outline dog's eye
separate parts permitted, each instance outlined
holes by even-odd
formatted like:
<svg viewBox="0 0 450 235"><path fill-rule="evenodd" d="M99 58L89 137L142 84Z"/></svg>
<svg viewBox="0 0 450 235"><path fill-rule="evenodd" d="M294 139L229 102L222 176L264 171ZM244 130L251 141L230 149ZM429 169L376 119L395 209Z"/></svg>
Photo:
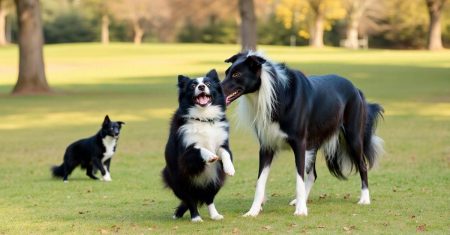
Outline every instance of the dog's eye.
<svg viewBox="0 0 450 235"><path fill-rule="evenodd" d="M197 88L196 87L196 84L192 84L191 87L193 89Z"/></svg>
<svg viewBox="0 0 450 235"><path fill-rule="evenodd" d="M211 86L211 83L210 82L206 82L205 85L209 87Z"/></svg>
<svg viewBox="0 0 450 235"><path fill-rule="evenodd" d="M238 72L236 72L232 74L232 78L237 78L241 76L242 75Z"/></svg>

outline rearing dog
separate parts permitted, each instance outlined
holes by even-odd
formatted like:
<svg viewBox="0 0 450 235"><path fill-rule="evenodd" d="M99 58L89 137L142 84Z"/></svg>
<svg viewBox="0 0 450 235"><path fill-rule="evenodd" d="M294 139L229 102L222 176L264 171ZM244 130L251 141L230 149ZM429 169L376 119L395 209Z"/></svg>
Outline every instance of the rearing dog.
<svg viewBox="0 0 450 235"><path fill-rule="evenodd" d="M306 77L302 72L288 68L285 64L274 63L259 53L251 51L237 54L224 61L232 64L226 71L226 77L222 83L227 105L241 97L237 111L241 119L246 121L253 127L260 144L259 157L259 169L256 190L253 203L250 209L244 216L257 216L261 210L265 195L265 187L274 155L284 148L290 147L294 153L297 172L296 197L290 204L296 206L294 215L307 215L307 209L306 202L310 191L317 177L315 166L316 154L319 149L323 149L327 165L331 173L338 178L343 179L354 169L360 174L362 186L359 204L370 204L367 173L367 162L370 168L375 164L378 158L383 151L382 139L374 135L377 119L383 111L382 107L377 104L370 104L366 101L362 92L346 79L336 75L330 75Z"/></svg>

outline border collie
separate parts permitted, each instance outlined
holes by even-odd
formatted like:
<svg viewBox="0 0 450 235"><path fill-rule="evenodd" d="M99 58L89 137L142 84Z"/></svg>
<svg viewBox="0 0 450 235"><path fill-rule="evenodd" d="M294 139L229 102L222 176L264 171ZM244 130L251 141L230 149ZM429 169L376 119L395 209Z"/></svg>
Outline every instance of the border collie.
<svg viewBox="0 0 450 235"><path fill-rule="evenodd" d="M193 79L180 75L178 79L179 97L179 106L172 118L169 137L165 151L166 166L162 172L163 179L166 185L172 189L174 193L181 201L173 216L174 219L181 218L188 209L190 212L192 222L202 222L197 207L206 202L212 220L223 220L223 216L218 213L213 202L216 195L223 185L225 180L225 173L232 176L235 172L228 141L229 131L229 125L225 115L225 99L216 70L211 70L206 76Z"/></svg>
<svg viewBox="0 0 450 235"><path fill-rule="evenodd" d="M68 177L75 168L80 164L82 169L86 169L86 175L93 179L98 179L95 175L95 173L99 169L102 175L102 180L107 181L111 181L110 170L110 166L111 160L116 150L118 140L121 128L125 123L121 121L114 122L110 120L109 116L106 115L100 130L94 136L76 141L68 146L65 152L63 163L59 166L52 167L53 176L63 178L64 182L67 182Z"/></svg>
<svg viewBox="0 0 450 235"><path fill-rule="evenodd" d="M365 99L363 93L348 80L336 75L330 75L306 77L302 72L288 68L285 64L280 64L270 61L260 53L251 51L234 55L225 61L233 64L226 70L226 77L222 83L227 105L241 96L238 108L238 115L253 127L260 144L259 157L259 169L256 190L253 203L250 209L244 216L257 216L262 209L262 204L265 197L265 187L274 155L280 150L290 147L295 155L296 175L296 197L290 204L296 206L294 215L307 215L307 208L306 204L309 193L317 177L315 166L316 154L319 149L323 150L328 168L332 174L341 179L345 179L354 170L360 174L362 185L361 196L358 204L370 204L366 163L371 169L383 151L383 140L374 135L377 120L382 114L383 110L380 105L368 103Z"/></svg>

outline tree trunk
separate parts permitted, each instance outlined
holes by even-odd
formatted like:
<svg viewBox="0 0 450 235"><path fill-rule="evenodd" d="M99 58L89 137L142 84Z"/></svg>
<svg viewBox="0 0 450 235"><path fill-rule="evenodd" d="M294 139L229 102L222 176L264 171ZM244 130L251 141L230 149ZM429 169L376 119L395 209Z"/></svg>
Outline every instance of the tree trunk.
<svg viewBox="0 0 450 235"><path fill-rule="evenodd" d="M324 26L324 17L322 12L317 12L314 23L314 26L312 32L314 33L311 35L310 42L310 46L317 48L321 48L325 45L323 44Z"/></svg>
<svg viewBox="0 0 450 235"><path fill-rule="evenodd" d="M358 49L358 28L359 24L358 20L352 19L349 20L346 32L346 47L352 49Z"/></svg>
<svg viewBox="0 0 450 235"><path fill-rule="evenodd" d="M2 0L0 0L0 46L5 45L8 43L6 37L6 19L7 13L6 9L4 9L2 2Z"/></svg>
<svg viewBox="0 0 450 235"><path fill-rule="evenodd" d="M249 50L256 50L257 42L256 22L256 18L254 8L254 4L253 0L239 0L239 8L241 20L241 28L240 26L241 39L242 51Z"/></svg>
<svg viewBox="0 0 450 235"><path fill-rule="evenodd" d="M109 18L106 14L102 16L101 36L101 40L102 44L109 44Z"/></svg>
<svg viewBox="0 0 450 235"><path fill-rule="evenodd" d="M140 45L142 41L142 39L144 35L144 31L140 25L137 21L133 23L134 35L134 44L136 45Z"/></svg>
<svg viewBox="0 0 450 235"><path fill-rule="evenodd" d="M13 90L13 94L45 93L50 92L50 89L46 79L45 73L43 53L43 36L40 4L39 0L15 0L18 18L19 34L18 42L19 46L19 74L17 82Z"/></svg>
<svg viewBox="0 0 450 235"><path fill-rule="evenodd" d="M443 49L442 43L441 32L441 13L446 0L426 0L427 5L430 19L430 22L428 38L428 49L431 50L438 50Z"/></svg>

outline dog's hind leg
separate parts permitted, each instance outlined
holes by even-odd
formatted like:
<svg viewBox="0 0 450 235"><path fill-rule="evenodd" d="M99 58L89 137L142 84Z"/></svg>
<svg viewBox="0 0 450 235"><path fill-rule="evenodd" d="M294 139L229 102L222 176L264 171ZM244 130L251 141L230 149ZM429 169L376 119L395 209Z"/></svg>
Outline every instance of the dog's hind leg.
<svg viewBox="0 0 450 235"><path fill-rule="evenodd" d="M358 204L366 205L370 204L369 190L367 168L363 153L363 137L365 121L364 115L365 115L364 108L363 110L364 103L359 100L355 100L346 107L346 112L345 116L349 117L350 120L344 120L344 128L345 130L344 135L349 148L349 152L352 158L352 161L358 168L361 180L361 196Z"/></svg>
<svg viewBox="0 0 450 235"><path fill-rule="evenodd" d="M68 177L71 173L76 167L76 165L68 163L69 162L64 162L64 173L63 180L64 182L68 182Z"/></svg>
<svg viewBox="0 0 450 235"><path fill-rule="evenodd" d="M203 222L203 221L198 211L197 205L198 204L191 201L190 202L186 202L187 205L191 215L191 222Z"/></svg>
<svg viewBox="0 0 450 235"><path fill-rule="evenodd" d="M207 205L210 216L211 219L216 220L222 220L224 217L220 214L219 213L215 207L214 203L211 203Z"/></svg>
<svg viewBox="0 0 450 235"><path fill-rule="evenodd" d="M213 201L214 201L215 194L217 193L218 189L217 187L217 191L208 195L207 196L205 201L207 205L209 214L211 219L214 220L221 220L224 218L217 210Z"/></svg>
<svg viewBox="0 0 450 235"><path fill-rule="evenodd" d="M249 211L244 215L245 217L250 216L254 217L258 215L262 209L262 203L264 202L265 194L265 189L270 170L270 168L275 152L272 150L261 147L259 155L259 170L257 184L253 202L251 207Z"/></svg>
<svg viewBox="0 0 450 235"><path fill-rule="evenodd" d="M188 206L183 202L182 201L178 207L177 207L173 216L174 219L177 219L183 217L183 216L188 209Z"/></svg>

